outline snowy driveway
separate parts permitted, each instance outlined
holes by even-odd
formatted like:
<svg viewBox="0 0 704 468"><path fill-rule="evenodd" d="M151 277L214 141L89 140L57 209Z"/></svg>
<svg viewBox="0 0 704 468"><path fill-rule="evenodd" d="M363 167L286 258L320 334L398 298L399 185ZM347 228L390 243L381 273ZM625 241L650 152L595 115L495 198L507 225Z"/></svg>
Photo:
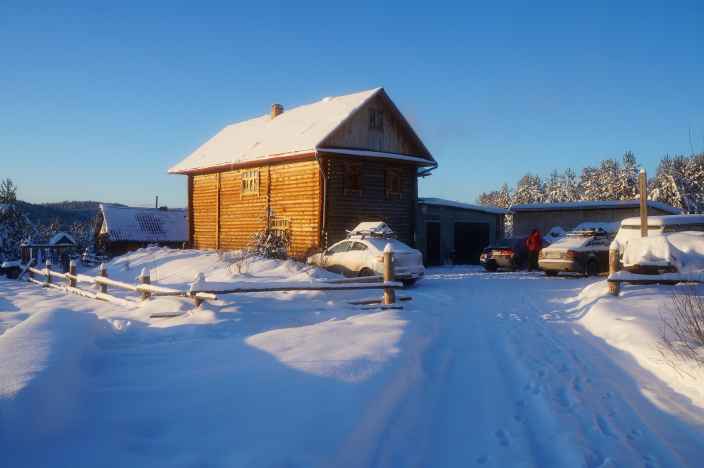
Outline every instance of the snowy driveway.
<svg viewBox="0 0 704 468"><path fill-rule="evenodd" d="M0 392L0 452L13 466L140 466L350 467L585 466L697 466L704 452L703 412L644 370L637 371L630 357L588 334L577 322L589 310L590 304L577 305L576 295L593 280L569 278L548 279L539 274L517 273L489 274L469 269L437 269L410 293L414 298L403 311L363 312L346 305L347 294L254 294L213 312L216 321L199 320L161 328L134 323L125 329L126 319L112 306L0 281L0 313L10 317L0 338L0 377L17 376L20 357L8 358L11 349L31 349L31 343L40 343L43 352L21 358L34 370L15 379L17 390ZM83 319L94 312L105 320Z"/></svg>

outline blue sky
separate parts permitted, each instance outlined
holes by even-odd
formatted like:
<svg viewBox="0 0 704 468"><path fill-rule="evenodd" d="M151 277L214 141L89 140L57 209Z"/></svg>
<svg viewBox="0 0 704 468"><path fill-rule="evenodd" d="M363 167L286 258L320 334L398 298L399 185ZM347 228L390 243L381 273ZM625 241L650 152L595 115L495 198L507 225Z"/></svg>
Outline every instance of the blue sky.
<svg viewBox="0 0 704 468"><path fill-rule="evenodd" d="M157 194L169 206L185 205L186 177L166 175L166 170L228 124L265 113L273 101L290 107L327 97L383 85L441 164L433 176L421 182L421 195L468 201L505 181L513 183L528 171L546 174L553 169L579 168L631 150L651 173L662 155L704 151L704 11L703 2L605 2L503 3L499 6L466 2L360 2L284 3L268 2L178 3L78 2L61 6L0 2L0 177L12 177L20 187L20 197L32 202L87 198L148 206Z"/></svg>

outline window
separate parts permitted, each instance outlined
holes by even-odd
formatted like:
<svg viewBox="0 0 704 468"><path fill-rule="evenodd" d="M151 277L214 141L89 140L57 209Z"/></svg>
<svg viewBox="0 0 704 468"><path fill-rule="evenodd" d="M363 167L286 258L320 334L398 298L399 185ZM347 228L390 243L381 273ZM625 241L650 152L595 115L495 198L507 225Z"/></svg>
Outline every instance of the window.
<svg viewBox="0 0 704 468"><path fill-rule="evenodd" d="M367 245L364 244L360 242L354 242L351 248L350 247L350 251L365 251L368 249Z"/></svg>
<svg viewBox="0 0 704 468"><path fill-rule="evenodd" d="M340 243L335 245L328 249L327 254L331 255L336 254L347 252L350 248L352 244L352 242L342 242Z"/></svg>
<svg viewBox="0 0 704 468"><path fill-rule="evenodd" d="M361 163L345 163L344 190L345 194L353 192L361 192L362 178L361 167Z"/></svg>
<svg viewBox="0 0 704 468"><path fill-rule="evenodd" d="M259 194L259 169L254 169L252 170L248 170L242 171L241 176L241 191L242 195L253 194Z"/></svg>
<svg viewBox="0 0 704 468"><path fill-rule="evenodd" d="M395 195L400 195L402 186L401 179L401 174L399 170L395 169L387 169L385 172L385 188L386 196Z"/></svg>
<svg viewBox="0 0 704 468"><path fill-rule="evenodd" d="M369 109L369 129L378 131L383 132L383 111L375 109Z"/></svg>
<svg viewBox="0 0 704 468"><path fill-rule="evenodd" d="M288 218L284 218L272 217L270 220L270 230L276 233L283 234L288 233L290 225L290 221Z"/></svg>

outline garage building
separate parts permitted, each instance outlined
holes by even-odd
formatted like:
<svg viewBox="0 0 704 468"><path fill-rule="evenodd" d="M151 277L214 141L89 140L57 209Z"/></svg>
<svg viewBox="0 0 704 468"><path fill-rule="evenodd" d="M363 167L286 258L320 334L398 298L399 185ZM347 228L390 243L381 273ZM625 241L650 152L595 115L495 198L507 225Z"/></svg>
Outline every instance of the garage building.
<svg viewBox="0 0 704 468"><path fill-rule="evenodd" d="M548 232L552 228L558 226L568 232L582 222L619 222L626 218L640 216L640 210L639 200L624 200L622 201L581 201L566 203L549 203L513 205L510 210L513 216L513 237L521 237L529 235L532 230L537 228L543 234ZM680 214L681 210L664 203L650 200L647 202L648 208L648 213L650 216Z"/></svg>
<svg viewBox="0 0 704 468"><path fill-rule="evenodd" d="M419 198L416 220L416 228L415 243L416 248L423 252L425 266L449 264L478 264L480 253L484 247L504 237L504 220L507 210L486 206L474 205L436 198Z"/></svg>

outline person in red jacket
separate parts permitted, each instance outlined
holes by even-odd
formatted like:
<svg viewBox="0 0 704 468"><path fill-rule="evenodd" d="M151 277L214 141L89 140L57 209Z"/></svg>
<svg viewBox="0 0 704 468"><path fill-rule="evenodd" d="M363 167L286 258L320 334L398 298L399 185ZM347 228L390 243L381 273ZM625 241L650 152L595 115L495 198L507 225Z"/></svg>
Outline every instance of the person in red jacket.
<svg viewBox="0 0 704 468"><path fill-rule="evenodd" d="M531 271L534 269L538 269L538 256L539 252L542 247L542 240L540 232L538 229L533 229L533 230L525 242L528 253L528 270Z"/></svg>

